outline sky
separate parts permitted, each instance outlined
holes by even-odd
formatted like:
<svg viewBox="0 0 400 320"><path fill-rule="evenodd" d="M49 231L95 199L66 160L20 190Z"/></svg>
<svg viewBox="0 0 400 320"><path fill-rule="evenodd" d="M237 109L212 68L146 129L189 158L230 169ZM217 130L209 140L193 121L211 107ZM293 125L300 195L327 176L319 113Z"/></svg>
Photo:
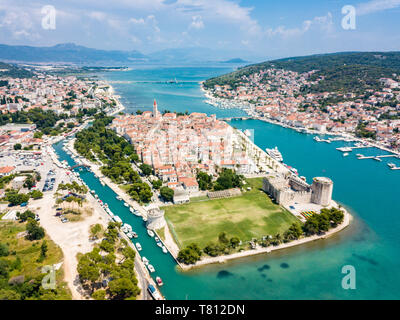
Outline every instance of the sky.
<svg viewBox="0 0 400 320"><path fill-rule="evenodd" d="M0 43L14 45L52 46L61 43L73 43L93 48L112 50L137 50L145 54L171 48L205 48L237 57L258 59L277 58L322 53L348 51L400 51L400 0L240 0L64 0L0 0ZM350 15L343 28L343 20L349 11L342 12L343 6L352 6L355 10L355 15Z"/></svg>

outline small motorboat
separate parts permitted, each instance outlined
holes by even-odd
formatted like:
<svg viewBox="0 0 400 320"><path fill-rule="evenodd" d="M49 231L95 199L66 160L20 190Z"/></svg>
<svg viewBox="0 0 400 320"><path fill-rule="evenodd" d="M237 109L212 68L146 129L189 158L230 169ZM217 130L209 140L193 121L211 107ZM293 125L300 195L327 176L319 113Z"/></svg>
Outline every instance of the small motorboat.
<svg viewBox="0 0 400 320"><path fill-rule="evenodd" d="M349 156L349 153L345 153L344 152L343 157L345 157Z"/></svg>
<svg viewBox="0 0 400 320"><path fill-rule="evenodd" d="M123 227L130 231L132 231L132 226L128 224L125 223Z"/></svg>
<svg viewBox="0 0 400 320"><path fill-rule="evenodd" d="M130 208L130 212L133 213L134 213L134 209L132 208Z"/></svg>
<svg viewBox="0 0 400 320"><path fill-rule="evenodd" d="M136 243L136 247L138 251L141 251L142 249L141 245L139 244L141 243Z"/></svg>
<svg viewBox="0 0 400 320"><path fill-rule="evenodd" d="M149 264L149 260L145 257L142 257L142 262L147 266Z"/></svg>
<svg viewBox="0 0 400 320"><path fill-rule="evenodd" d="M125 201L124 205L125 207L129 207L129 206Z"/></svg>
<svg viewBox="0 0 400 320"><path fill-rule="evenodd" d="M138 238L138 237L137 233L132 231L131 233L133 237L134 238Z"/></svg>
<svg viewBox="0 0 400 320"><path fill-rule="evenodd" d="M120 196L116 196L117 201L118 200L122 200L122 199Z"/></svg>
<svg viewBox="0 0 400 320"><path fill-rule="evenodd" d="M157 247L158 245L161 249L162 247L163 246L161 242L157 242Z"/></svg>
<svg viewBox="0 0 400 320"><path fill-rule="evenodd" d="M167 254L168 252L167 248L164 246L162 248L163 253Z"/></svg>
<svg viewBox="0 0 400 320"><path fill-rule="evenodd" d="M148 264L147 267L151 273L154 273L155 272L155 268L150 264Z"/></svg>
<svg viewBox="0 0 400 320"><path fill-rule="evenodd" d="M159 242L161 240L157 237L154 238L156 242Z"/></svg>
<svg viewBox="0 0 400 320"><path fill-rule="evenodd" d="M126 234L130 231L125 227L127 226L123 226L122 228L121 226L121 231L125 233Z"/></svg>
<svg viewBox="0 0 400 320"><path fill-rule="evenodd" d="M163 282L161 278L160 277L156 277L156 282L158 286L163 286Z"/></svg>
<svg viewBox="0 0 400 320"><path fill-rule="evenodd" d="M133 238L133 234L130 232L129 232L126 234L129 239L132 239Z"/></svg>
<svg viewBox="0 0 400 320"><path fill-rule="evenodd" d="M154 233L152 230L148 229L147 232L150 237L154 237L155 234Z"/></svg>

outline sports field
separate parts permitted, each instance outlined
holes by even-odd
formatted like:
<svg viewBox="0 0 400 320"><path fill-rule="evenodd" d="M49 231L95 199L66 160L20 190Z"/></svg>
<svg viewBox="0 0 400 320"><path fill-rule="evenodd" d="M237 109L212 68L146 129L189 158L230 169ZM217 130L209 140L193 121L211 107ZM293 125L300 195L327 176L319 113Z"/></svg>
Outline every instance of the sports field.
<svg viewBox="0 0 400 320"><path fill-rule="evenodd" d="M242 196L224 199L210 200L180 205L165 207L165 216L173 234L177 238L179 247L184 247L192 243L197 243L200 247L204 247L211 241L215 242L221 232L226 232L229 239L235 235L244 242L255 238L259 239L267 235L272 235L285 232L293 222L299 221L292 214L273 203L267 195L261 190L262 184L262 178L257 178L253 179L248 179L246 187L250 186L253 190L242 193Z"/></svg>

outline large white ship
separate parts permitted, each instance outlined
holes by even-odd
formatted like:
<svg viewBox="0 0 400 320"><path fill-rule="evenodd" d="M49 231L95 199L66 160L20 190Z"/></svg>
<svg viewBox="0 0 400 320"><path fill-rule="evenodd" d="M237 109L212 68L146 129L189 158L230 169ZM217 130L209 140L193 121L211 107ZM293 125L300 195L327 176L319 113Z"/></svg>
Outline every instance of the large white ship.
<svg viewBox="0 0 400 320"><path fill-rule="evenodd" d="M280 162L283 162L283 158L281 153L280 152L276 146L274 149L269 149L267 148L266 150L267 154L273 158L274 159Z"/></svg>

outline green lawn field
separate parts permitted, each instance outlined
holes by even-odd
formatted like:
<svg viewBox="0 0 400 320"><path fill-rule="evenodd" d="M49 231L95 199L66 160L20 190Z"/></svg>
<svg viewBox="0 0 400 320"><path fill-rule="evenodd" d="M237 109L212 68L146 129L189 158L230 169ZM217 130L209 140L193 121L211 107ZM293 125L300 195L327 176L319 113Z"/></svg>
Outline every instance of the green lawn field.
<svg viewBox="0 0 400 320"><path fill-rule="evenodd" d="M211 241L217 241L218 235L222 232L226 232L229 239L235 235L244 242L255 238L259 239L267 235L272 235L285 232L293 222L299 221L290 212L273 203L267 195L261 190L262 184L262 178L256 178L254 179L248 179L246 187L250 186L253 190L244 192L242 196L224 199L210 200L174 206L164 207L166 218L173 234L177 239L178 244L181 248L193 243L197 243L200 247L204 247Z"/></svg>

